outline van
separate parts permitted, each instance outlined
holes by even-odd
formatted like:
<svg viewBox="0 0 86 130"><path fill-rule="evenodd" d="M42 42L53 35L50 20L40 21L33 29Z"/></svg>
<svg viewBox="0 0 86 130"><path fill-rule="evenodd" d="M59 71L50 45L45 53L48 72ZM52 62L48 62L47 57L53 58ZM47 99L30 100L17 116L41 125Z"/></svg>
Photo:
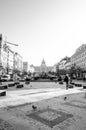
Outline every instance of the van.
<svg viewBox="0 0 86 130"><path fill-rule="evenodd" d="M3 75L1 78L2 82L5 81L9 81L10 79L10 75Z"/></svg>

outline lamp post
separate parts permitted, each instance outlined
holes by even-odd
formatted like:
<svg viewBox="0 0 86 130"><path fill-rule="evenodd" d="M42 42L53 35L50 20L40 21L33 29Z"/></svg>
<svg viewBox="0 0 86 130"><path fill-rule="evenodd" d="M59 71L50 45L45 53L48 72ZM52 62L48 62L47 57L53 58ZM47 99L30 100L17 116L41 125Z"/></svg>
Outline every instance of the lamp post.
<svg viewBox="0 0 86 130"><path fill-rule="evenodd" d="M2 42L2 34L0 34L0 71L1 69L2 64L1 59L1 54Z"/></svg>
<svg viewBox="0 0 86 130"><path fill-rule="evenodd" d="M2 84L1 78L2 74L2 66L1 57L1 53L2 41L2 34L0 34L0 84Z"/></svg>

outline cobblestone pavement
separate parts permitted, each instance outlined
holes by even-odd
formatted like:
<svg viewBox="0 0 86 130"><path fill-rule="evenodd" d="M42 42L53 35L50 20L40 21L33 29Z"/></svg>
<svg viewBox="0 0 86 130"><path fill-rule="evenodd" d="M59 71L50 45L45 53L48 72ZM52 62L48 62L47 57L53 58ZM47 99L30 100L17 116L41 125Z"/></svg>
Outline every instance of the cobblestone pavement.
<svg viewBox="0 0 86 130"><path fill-rule="evenodd" d="M53 95L49 98L46 98L41 100L39 99L34 102L28 101L30 102L22 102L22 104L19 103L14 105L12 104L5 104L5 106L0 108L0 130L42 130L86 130L86 104L85 89L83 92L82 87L80 90L76 90L75 88L67 90L66 91L64 86L63 89L61 85L61 88L58 84L50 83L45 84L46 87L47 85L47 88L43 87L44 84L41 83L40 85L34 84L32 84L32 85L34 89L32 89L29 92L30 95L39 94L46 97L46 93L47 95L49 93ZM11 95L10 94L14 92L15 97L17 92L21 97L22 97L20 93L21 91L19 90L13 90L11 91L7 91L8 93L7 97L1 97L0 101L0 103L2 99L3 101L7 98L10 98ZM23 89L22 91L23 93L24 94L23 96L27 96L27 91ZM62 91L62 93L60 96L59 94L56 96L57 92L55 95L54 94L57 89L60 94ZM40 90L38 90L38 88L41 84L42 85ZM51 86L51 84L53 86L53 90ZM32 106L32 105L34 105L34 110ZM45 95L42 95L42 91L43 93ZM58 86L58 90L57 88ZM75 94L74 92L75 90ZM69 95L68 93L69 91ZM63 92L64 91L64 94ZM26 95L25 94L26 92Z"/></svg>

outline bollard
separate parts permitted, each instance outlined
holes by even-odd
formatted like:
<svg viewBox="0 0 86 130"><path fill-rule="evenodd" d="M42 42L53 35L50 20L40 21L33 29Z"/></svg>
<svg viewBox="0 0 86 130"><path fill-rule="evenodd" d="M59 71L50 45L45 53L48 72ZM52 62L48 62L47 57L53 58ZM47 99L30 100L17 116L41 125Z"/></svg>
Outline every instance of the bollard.
<svg viewBox="0 0 86 130"><path fill-rule="evenodd" d="M83 89L86 89L86 86L84 84Z"/></svg>
<svg viewBox="0 0 86 130"><path fill-rule="evenodd" d="M69 84L68 87L69 88L73 88L73 85Z"/></svg>
<svg viewBox="0 0 86 130"><path fill-rule="evenodd" d="M0 89L2 90L3 89L7 89L9 87L6 85L0 85Z"/></svg>
<svg viewBox="0 0 86 130"><path fill-rule="evenodd" d="M59 84L63 84L63 81L59 81Z"/></svg>
<svg viewBox="0 0 86 130"><path fill-rule="evenodd" d="M23 84L19 84L15 87L18 88L23 88L25 86Z"/></svg>
<svg viewBox="0 0 86 130"><path fill-rule="evenodd" d="M30 84L30 81L26 81L25 84Z"/></svg>
<svg viewBox="0 0 86 130"><path fill-rule="evenodd" d="M0 91L0 96L6 96L6 91L2 91L1 93Z"/></svg>
<svg viewBox="0 0 86 130"><path fill-rule="evenodd" d="M15 86L15 83L12 83L8 84L8 87L12 87Z"/></svg>
<svg viewBox="0 0 86 130"><path fill-rule="evenodd" d="M15 85L19 85L21 83L19 82L15 82Z"/></svg>

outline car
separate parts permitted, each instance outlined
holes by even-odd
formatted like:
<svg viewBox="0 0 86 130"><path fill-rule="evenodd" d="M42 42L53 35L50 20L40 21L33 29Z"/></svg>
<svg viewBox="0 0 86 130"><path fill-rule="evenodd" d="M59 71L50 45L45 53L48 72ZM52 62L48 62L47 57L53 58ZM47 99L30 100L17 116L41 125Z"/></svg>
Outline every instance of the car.
<svg viewBox="0 0 86 130"><path fill-rule="evenodd" d="M26 81L30 81L32 79L30 78L32 77L28 76L23 79Z"/></svg>
<svg viewBox="0 0 86 130"><path fill-rule="evenodd" d="M10 75L3 75L1 78L2 81L9 81L10 79Z"/></svg>

